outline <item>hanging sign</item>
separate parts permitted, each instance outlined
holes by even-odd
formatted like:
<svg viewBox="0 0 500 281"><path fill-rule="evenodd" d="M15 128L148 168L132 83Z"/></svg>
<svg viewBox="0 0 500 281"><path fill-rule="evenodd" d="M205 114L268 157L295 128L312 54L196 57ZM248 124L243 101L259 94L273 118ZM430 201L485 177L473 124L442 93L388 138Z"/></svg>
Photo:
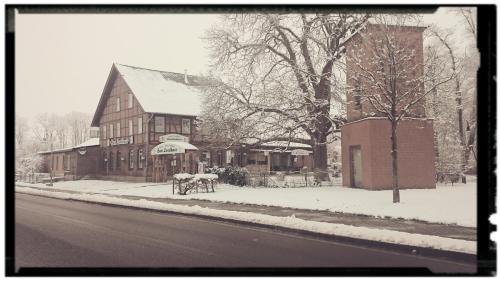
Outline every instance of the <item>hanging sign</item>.
<svg viewBox="0 0 500 281"><path fill-rule="evenodd" d="M291 155L309 155L310 153L310 151L302 149L296 149L291 151Z"/></svg>
<svg viewBox="0 0 500 281"><path fill-rule="evenodd" d="M159 141L162 142L176 141L189 142L189 141L188 137L182 135L176 134L169 134L161 136L160 135Z"/></svg>

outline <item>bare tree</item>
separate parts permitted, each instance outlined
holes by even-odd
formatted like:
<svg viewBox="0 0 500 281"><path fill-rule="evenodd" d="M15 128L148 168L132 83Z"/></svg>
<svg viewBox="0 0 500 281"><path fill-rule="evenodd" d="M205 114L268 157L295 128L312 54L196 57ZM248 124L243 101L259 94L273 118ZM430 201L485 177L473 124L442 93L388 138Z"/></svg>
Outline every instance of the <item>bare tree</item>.
<svg viewBox="0 0 500 281"><path fill-rule="evenodd" d="M474 148L476 144L477 124L477 102L476 73L479 59L477 49L475 51L466 53L464 60L466 63L465 71L467 72L468 76L472 78L472 84L469 88L472 93L472 102L470 108L471 108L468 120L466 120L466 124L468 133L466 140L465 163L469 163L470 153L472 152L476 161L477 161L477 157L474 151ZM477 41L477 14L475 9L467 7L461 7L457 9L467 23L467 29L469 33L473 37L474 41ZM474 42L474 47L476 46L476 42Z"/></svg>
<svg viewBox="0 0 500 281"><path fill-rule="evenodd" d="M215 70L226 86L212 87L213 95L226 98L221 103L230 113L232 121L226 124L233 126L241 126L244 122L254 123L260 119L260 131L266 131L262 139L280 137L287 135L307 135L313 148L315 169L325 172L327 165L327 151L326 147L327 137L342 124L344 117L331 115L331 99L337 94L334 90L333 80L335 64L345 52L344 46L346 39L356 32L368 19L368 15L356 14L237 14L223 16L221 24L211 29L206 37L211 47ZM328 173L319 173L322 179L328 178Z"/></svg>
<svg viewBox="0 0 500 281"><path fill-rule="evenodd" d="M71 140L71 146L75 146L85 141L90 138L90 129L91 117L89 114L80 112L73 111L65 115L64 118L69 129L69 133Z"/></svg>
<svg viewBox="0 0 500 281"><path fill-rule="evenodd" d="M475 144L476 128L476 110L477 104L476 73L478 65L478 54L476 46L476 15L474 9L465 7L453 9L452 13L456 16L461 17L466 28L466 34L456 34L455 30L448 29L448 30L441 29L434 26L429 29L431 35L438 40L444 50L443 54L449 62L451 70L455 75L453 82L453 88L448 90L454 93L455 106L456 110L455 118L456 122L450 123L458 129L458 139L462 148L460 152L461 157L460 162L461 167L459 172L464 173L469 170L470 154ZM441 115L446 118L449 110L444 110L447 112L442 111ZM462 177L462 181L465 182L465 177Z"/></svg>
<svg viewBox="0 0 500 281"><path fill-rule="evenodd" d="M393 198L394 203L400 202L399 188L397 130L398 124L404 117L425 117L423 109L426 96L434 91L436 87L450 80L452 76L433 82L429 79L429 75L425 75L429 68L425 67L423 59L423 46L418 46L419 41L412 40L407 33L409 28L417 28L407 26L414 23L415 18L404 15L378 15L373 17L374 24L368 29L360 32L357 43L351 48L347 57L355 65L354 90L354 94L358 96L372 108L374 115L383 116L387 118L391 125L391 154L392 158ZM435 65L432 71L441 73L445 70ZM424 85L431 85L425 89Z"/></svg>
<svg viewBox="0 0 500 281"><path fill-rule="evenodd" d="M456 108L458 124L458 133L460 144L463 148L461 152L462 157L461 162L461 173L465 172L467 160L466 159L466 153L467 147L465 139L464 121L463 114L463 104L461 82L461 78L459 74L461 72L459 62L459 60L450 43L449 40L451 33L446 33L442 31L438 31L437 27L433 27L429 29L432 34L441 42L446 49L448 53L451 63L451 71L455 74L454 83L454 91L456 104ZM465 182L465 177L463 177L461 181Z"/></svg>
<svg viewBox="0 0 500 281"><path fill-rule="evenodd" d="M24 117L16 114L15 117L15 134L16 146L22 146L24 143L26 139L26 135L29 129L29 127L28 120Z"/></svg>

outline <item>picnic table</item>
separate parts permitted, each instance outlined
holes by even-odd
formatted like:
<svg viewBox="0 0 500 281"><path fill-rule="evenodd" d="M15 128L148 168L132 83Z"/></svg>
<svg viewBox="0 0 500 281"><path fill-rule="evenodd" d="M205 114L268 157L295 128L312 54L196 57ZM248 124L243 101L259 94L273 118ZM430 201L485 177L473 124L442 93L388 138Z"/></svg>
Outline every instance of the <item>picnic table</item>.
<svg viewBox="0 0 500 281"><path fill-rule="evenodd" d="M212 192L215 192L214 187L214 183L217 184L218 176L215 174L192 174L182 173L180 174L175 174L173 178L172 194L175 194L175 188L177 184L179 191L179 195L186 195L188 191L195 190L198 192L200 188L204 188L208 194L210 185Z"/></svg>

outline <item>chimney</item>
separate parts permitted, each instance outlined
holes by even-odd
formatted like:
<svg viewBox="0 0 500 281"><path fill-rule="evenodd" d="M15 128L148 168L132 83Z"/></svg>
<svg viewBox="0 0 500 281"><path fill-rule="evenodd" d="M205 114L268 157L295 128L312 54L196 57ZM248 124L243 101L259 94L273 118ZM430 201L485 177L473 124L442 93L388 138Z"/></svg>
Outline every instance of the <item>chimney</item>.
<svg viewBox="0 0 500 281"><path fill-rule="evenodd" d="M184 80L185 84L189 84L187 73L187 69L184 69Z"/></svg>

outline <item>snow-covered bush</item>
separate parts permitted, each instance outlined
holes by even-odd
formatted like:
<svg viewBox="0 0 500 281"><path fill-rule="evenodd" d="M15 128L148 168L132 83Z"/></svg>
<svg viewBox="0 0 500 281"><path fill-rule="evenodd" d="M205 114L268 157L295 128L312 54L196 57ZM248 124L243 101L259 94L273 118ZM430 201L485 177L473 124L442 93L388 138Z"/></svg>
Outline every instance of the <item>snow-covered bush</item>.
<svg viewBox="0 0 500 281"><path fill-rule="evenodd" d="M207 169L207 172L217 175L220 181L226 183L234 185L242 186L246 185L248 173L248 170L244 168L228 166L229 167L223 168L218 168L216 167Z"/></svg>
<svg viewBox="0 0 500 281"><path fill-rule="evenodd" d="M41 167L43 162L43 158L37 154L34 154L27 157L19 158L21 159L16 159L16 174L18 174L20 178L25 178L26 176L34 174L36 172L38 172Z"/></svg>

